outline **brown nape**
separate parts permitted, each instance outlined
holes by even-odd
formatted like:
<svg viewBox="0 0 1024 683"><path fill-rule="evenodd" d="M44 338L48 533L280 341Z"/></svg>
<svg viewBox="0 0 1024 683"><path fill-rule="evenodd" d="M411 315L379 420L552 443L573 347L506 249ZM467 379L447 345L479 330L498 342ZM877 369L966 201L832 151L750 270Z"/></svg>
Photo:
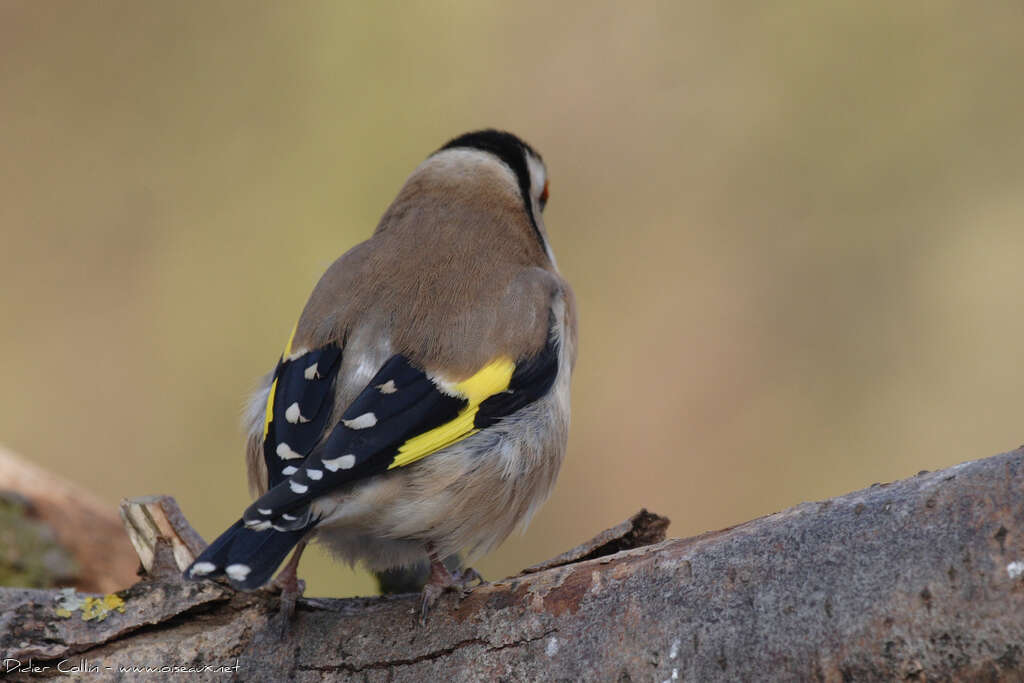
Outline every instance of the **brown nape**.
<svg viewBox="0 0 1024 683"><path fill-rule="evenodd" d="M300 319L294 344L311 348L342 340L355 325L378 327L380 338L391 340L394 353L403 353L421 367L442 369L455 380L467 377L498 355L520 358L542 349L546 340L543 324L523 325L524 320L546 321L548 303L563 284L544 249L534 237L533 228L518 203L509 173L494 161L486 166L467 197L454 189L451 196L460 201L438 201L451 189L440 181L432 184L430 172L415 173L382 219L380 228L370 240L352 249L332 265L316 287ZM421 334L424 328L434 331L428 338Z"/></svg>

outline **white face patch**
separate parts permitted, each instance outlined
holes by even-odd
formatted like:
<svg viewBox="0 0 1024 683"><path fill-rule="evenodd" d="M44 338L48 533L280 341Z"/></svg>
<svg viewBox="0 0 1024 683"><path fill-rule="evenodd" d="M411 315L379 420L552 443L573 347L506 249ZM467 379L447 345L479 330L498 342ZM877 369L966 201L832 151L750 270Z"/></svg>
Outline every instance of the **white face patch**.
<svg viewBox="0 0 1024 683"><path fill-rule="evenodd" d="M251 572L251 568L247 565L241 564L233 564L226 567L225 570L226 574L233 580L238 581L244 581L247 576Z"/></svg>
<svg viewBox="0 0 1024 683"><path fill-rule="evenodd" d="M286 443L282 442L276 448L276 453L282 460L296 459L300 459L304 457L303 455L296 452Z"/></svg>
<svg viewBox="0 0 1024 683"><path fill-rule="evenodd" d="M270 509L259 508L257 509L260 514L268 516L272 515L273 511L274 510Z"/></svg>
<svg viewBox="0 0 1024 683"><path fill-rule="evenodd" d="M313 469L307 469L306 473L310 480L319 480L323 478L323 473L321 470Z"/></svg>
<svg viewBox="0 0 1024 683"><path fill-rule="evenodd" d="M291 515L287 513L283 513L282 518L288 521L294 521L298 519L298 517L296 516Z"/></svg>
<svg viewBox="0 0 1024 683"><path fill-rule="evenodd" d="M534 217L539 225L543 225L540 198L544 192L548 181L545 167L542 162L531 154L527 152L526 154L527 164L530 176L530 185L531 198L535 208ZM554 254L546 238L545 237L544 242L545 250L553 265L557 266Z"/></svg>
<svg viewBox="0 0 1024 683"><path fill-rule="evenodd" d="M264 531L270 527L270 522L263 520L254 521L250 520L245 522L245 526L255 531Z"/></svg>
<svg viewBox="0 0 1024 683"><path fill-rule="evenodd" d="M306 354L310 350L304 347L299 349L288 355L285 359L287 361L292 361L296 360Z"/></svg>
<svg viewBox="0 0 1024 683"><path fill-rule="evenodd" d="M190 572L190 576L204 576L209 574L217 568L213 563L207 562L199 562L194 564Z"/></svg>
<svg viewBox="0 0 1024 683"><path fill-rule="evenodd" d="M538 201L538 209L539 207L539 199L544 190L545 185L547 181L546 172L543 163L527 151L526 155L527 165L530 177L530 190L534 199Z"/></svg>
<svg viewBox="0 0 1024 683"><path fill-rule="evenodd" d="M356 456L353 454L347 454L336 458L323 461L323 464L326 469L332 472L338 471L339 469L344 470L352 469L356 461Z"/></svg>
<svg viewBox="0 0 1024 683"><path fill-rule="evenodd" d="M282 475L286 476L290 476L294 474L299 470L294 466L290 465L282 468Z"/></svg>
<svg viewBox="0 0 1024 683"><path fill-rule="evenodd" d="M304 494L309 490L307 485L300 484L294 481L290 481L289 484L290 488L294 493L299 494Z"/></svg>
<svg viewBox="0 0 1024 683"><path fill-rule="evenodd" d="M368 412L350 420L341 420L345 425L351 429L359 430L369 428L375 426L377 422L377 418L373 412Z"/></svg>
<svg viewBox="0 0 1024 683"><path fill-rule="evenodd" d="M394 380L388 380L386 383L375 386L380 392L382 394L394 394L397 390Z"/></svg>
<svg viewBox="0 0 1024 683"><path fill-rule="evenodd" d="M304 378L307 380L313 380L317 378L317 373L318 363L313 363L304 370Z"/></svg>

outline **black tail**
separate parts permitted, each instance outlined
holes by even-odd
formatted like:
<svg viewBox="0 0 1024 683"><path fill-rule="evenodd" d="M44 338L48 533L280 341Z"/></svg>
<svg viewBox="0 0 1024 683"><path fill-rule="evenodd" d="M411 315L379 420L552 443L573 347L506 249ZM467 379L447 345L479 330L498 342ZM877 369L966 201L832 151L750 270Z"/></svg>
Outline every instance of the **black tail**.
<svg viewBox="0 0 1024 683"><path fill-rule="evenodd" d="M305 528L285 531L268 528L258 531L245 526L243 520L239 520L212 542L184 573L186 579L192 580L227 575L232 585L237 588L249 590L258 588L268 581L290 551L311 529L312 525Z"/></svg>

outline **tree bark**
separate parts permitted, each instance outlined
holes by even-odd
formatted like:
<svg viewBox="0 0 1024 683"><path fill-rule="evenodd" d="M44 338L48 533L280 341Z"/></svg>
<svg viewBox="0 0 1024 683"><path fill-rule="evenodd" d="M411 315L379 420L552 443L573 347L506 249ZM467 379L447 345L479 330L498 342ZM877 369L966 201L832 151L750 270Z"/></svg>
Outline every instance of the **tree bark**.
<svg viewBox="0 0 1024 683"><path fill-rule="evenodd" d="M1024 666L1024 450L1019 450L819 502L807 503L721 531L624 550L616 542L595 544L517 576L477 588L467 598L444 597L423 627L416 625L414 596L334 600L302 600L287 637L273 628L277 598L265 592L242 594L216 582L182 583L169 578L144 580L97 608L94 603L64 620L55 616L56 599L74 602L54 591L0 590L0 651L7 660L51 669L14 676L57 675L58 662L112 675L121 667L222 667L241 680L510 680L706 681L711 680L1021 680ZM227 678L214 668L198 678Z"/></svg>
<svg viewBox="0 0 1024 683"><path fill-rule="evenodd" d="M137 580L136 570L139 563L116 512L80 486L52 474L0 447L0 494L13 504L7 505L0 523L0 542L6 547L0 548L0 584L13 575L18 584L41 588L56 585L70 585L80 590L104 592L120 589Z"/></svg>

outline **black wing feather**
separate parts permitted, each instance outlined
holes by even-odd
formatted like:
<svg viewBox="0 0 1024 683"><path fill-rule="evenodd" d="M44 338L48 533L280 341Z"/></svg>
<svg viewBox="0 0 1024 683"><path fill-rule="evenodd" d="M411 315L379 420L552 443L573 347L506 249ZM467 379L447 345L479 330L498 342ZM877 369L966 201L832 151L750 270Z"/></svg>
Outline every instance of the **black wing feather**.
<svg viewBox="0 0 1024 683"><path fill-rule="evenodd" d="M327 420L333 409L333 388L342 351L334 344L292 360L282 359L275 373L275 397L263 450L270 478L270 489L244 512L244 516L216 540L185 573L191 579L222 574L233 565L244 565L250 572L242 580L230 577L239 588L254 588L267 580L290 549L319 522L309 507L316 498L332 490L388 470L403 442L450 421L468 404L466 400L443 392L432 379L401 355L391 357L347 409L339 423L328 430ZM474 428L483 430L547 394L558 375L560 341L555 333L553 320L548 342L541 352L517 362L507 390L482 401L474 420ZM374 415L372 425L358 428L345 424L370 414ZM300 458L281 459L276 449L283 442ZM288 409L297 401L303 421L288 421ZM202 574L191 571L200 563L208 563ZM306 370L317 362L317 373L308 377Z"/></svg>
<svg viewBox="0 0 1024 683"><path fill-rule="evenodd" d="M389 359L349 407L321 445L311 456L298 463L296 472L273 487L245 511L243 517L247 524L254 526L268 521L281 528L304 522L308 515L308 506L315 498L345 485L387 471L403 442L452 420L467 403L465 399L446 394L421 370L414 367L404 356L396 355ZM375 422L371 427L355 428L345 423L373 414ZM280 519L286 513L299 519L293 521ZM339 464L337 459L352 456Z"/></svg>
<svg viewBox="0 0 1024 683"><path fill-rule="evenodd" d="M518 361L507 391L483 400L474 419L474 426L480 430L492 425L542 397L549 391L557 376L559 368L559 342L554 331L554 319L546 346L535 356Z"/></svg>
<svg viewBox="0 0 1024 683"><path fill-rule="evenodd" d="M241 589L254 589L260 587L268 580L287 554L302 538L309 529L303 528L284 532L272 529L258 531L245 527L242 520L238 520L207 547L184 573L186 578L192 580L215 577L225 575L229 567L240 566L245 568L244 574L228 575L232 585Z"/></svg>
<svg viewBox="0 0 1024 683"><path fill-rule="evenodd" d="M288 477L282 471L285 467L302 462L297 459L285 460L278 456L277 449L280 444L286 444L291 451L302 456L308 456L326 431L327 423L333 408L333 388L341 357L341 350L336 344L311 351L293 360L282 358L275 372L274 403L264 442L264 456L269 477L268 488L273 488ZM297 402L301 419L291 423L287 418L288 409ZM316 364L315 372L306 373Z"/></svg>

